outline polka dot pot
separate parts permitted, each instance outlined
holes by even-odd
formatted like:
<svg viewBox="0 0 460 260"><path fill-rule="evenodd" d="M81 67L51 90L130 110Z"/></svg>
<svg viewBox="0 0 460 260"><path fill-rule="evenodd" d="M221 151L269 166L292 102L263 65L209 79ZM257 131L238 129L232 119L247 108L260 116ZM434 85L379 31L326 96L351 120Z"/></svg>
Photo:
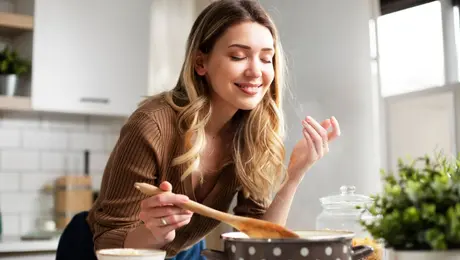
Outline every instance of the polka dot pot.
<svg viewBox="0 0 460 260"><path fill-rule="evenodd" d="M354 234L346 232L322 231L306 231L302 232L298 232L301 238L299 239L252 239L239 232L226 233L221 236L224 241L224 252L212 250L203 250L202 255L206 256L208 260L306 260L356 260L361 259L369 255L373 252L372 248L367 246L351 247L351 241Z"/></svg>

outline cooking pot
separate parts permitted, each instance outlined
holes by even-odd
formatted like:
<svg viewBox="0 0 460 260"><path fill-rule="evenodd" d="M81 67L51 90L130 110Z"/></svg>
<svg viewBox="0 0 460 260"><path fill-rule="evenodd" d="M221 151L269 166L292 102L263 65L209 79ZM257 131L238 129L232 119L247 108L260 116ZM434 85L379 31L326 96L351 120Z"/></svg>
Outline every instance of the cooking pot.
<svg viewBox="0 0 460 260"><path fill-rule="evenodd" d="M320 230L314 230L310 231L302 231L296 232L301 238L271 239L256 239L250 238L242 232L235 232L225 233L220 236L224 241L224 251L219 251L207 249L201 252L209 260L281 260L343 260L356 260L361 259L369 255L373 252L373 248L369 246L362 246L352 247L351 244L355 233L346 231Z"/></svg>

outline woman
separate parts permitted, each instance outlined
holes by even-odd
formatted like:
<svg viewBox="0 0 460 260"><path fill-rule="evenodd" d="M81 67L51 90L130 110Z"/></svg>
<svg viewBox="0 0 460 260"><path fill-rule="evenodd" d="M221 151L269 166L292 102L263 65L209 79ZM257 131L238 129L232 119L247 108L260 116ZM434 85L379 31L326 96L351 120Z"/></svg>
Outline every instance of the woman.
<svg viewBox="0 0 460 260"><path fill-rule="evenodd" d="M192 27L188 40L185 59L178 82L173 90L148 99L135 111L121 130L120 137L111 155L105 170L99 197L89 214L87 220L94 238L95 249L128 247L133 248L155 248L167 250L168 256L178 259L199 259L199 251L204 248L203 240L220 222L181 209L173 205L192 199L221 211L227 211L234 196L237 195L237 206L233 209L235 214L262 219L284 225L296 190L305 172L329 150L328 142L340 135L339 124L333 117L320 123L309 117L302 121L303 137L294 147L287 169L283 166L285 155L283 143L283 118L281 108L283 81L283 57L276 29L268 15L256 1L244 0L222 0L211 3L199 16ZM145 182L155 184L164 190L173 192L148 198L134 188L134 182Z"/></svg>

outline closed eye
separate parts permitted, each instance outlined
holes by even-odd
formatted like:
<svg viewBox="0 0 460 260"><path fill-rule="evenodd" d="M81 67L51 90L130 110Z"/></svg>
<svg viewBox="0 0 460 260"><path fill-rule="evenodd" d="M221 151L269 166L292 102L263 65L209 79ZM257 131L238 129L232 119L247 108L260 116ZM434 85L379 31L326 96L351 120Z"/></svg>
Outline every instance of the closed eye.
<svg viewBox="0 0 460 260"><path fill-rule="evenodd" d="M247 57L243 57L231 56L231 60L236 61L240 61L245 59Z"/></svg>
<svg viewBox="0 0 460 260"><path fill-rule="evenodd" d="M269 64L273 62L272 61L271 59L261 59L262 62L265 63Z"/></svg>

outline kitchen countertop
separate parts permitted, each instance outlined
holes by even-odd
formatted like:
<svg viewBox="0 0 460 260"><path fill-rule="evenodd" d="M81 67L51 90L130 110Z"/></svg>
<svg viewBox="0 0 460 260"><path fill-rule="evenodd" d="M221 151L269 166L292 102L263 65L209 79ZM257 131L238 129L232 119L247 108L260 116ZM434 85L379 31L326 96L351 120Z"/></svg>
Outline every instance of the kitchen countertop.
<svg viewBox="0 0 460 260"><path fill-rule="evenodd" d="M20 236L2 236L0 239L0 253L6 253L29 252L39 252L52 251L56 251L58 245L59 237L56 237L49 240L21 240Z"/></svg>

